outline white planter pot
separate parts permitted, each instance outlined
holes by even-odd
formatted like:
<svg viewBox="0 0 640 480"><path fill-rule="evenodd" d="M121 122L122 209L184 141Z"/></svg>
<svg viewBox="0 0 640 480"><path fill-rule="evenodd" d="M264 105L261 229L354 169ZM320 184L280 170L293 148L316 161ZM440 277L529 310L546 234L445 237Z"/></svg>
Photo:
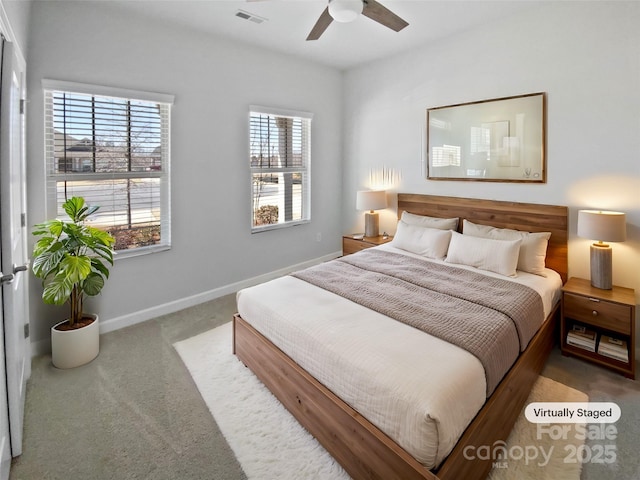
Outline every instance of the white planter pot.
<svg viewBox="0 0 640 480"><path fill-rule="evenodd" d="M56 330L56 326L65 322L61 322L51 327L52 357L52 362L55 367L65 369L77 367L88 363L97 357L99 350L99 325L98 316L94 314L84 314L95 319L90 325L79 329L64 331Z"/></svg>

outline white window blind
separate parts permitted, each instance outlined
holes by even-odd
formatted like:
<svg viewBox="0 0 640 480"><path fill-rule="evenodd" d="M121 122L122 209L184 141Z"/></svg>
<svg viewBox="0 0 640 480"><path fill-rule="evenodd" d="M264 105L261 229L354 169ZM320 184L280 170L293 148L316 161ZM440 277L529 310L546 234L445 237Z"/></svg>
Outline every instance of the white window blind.
<svg viewBox="0 0 640 480"><path fill-rule="evenodd" d="M252 107L250 114L250 161L252 196L252 231L257 232L279 227L303 223L310 220L310 156L311 114L278 110L262 107Z"/></svg>
<svg viewBox="0 0 640 480"><path fill-rule="evenodd" d="M123 91L101 87L61 83L62 89L50 82L45 84L45 136L47 172L47 190L48 205L52 216L65 217L61 204L71 196L83 196L89 205L97 205L101 208L90 219L94 225L110 232L116 239L116 250L139 251L170 247L170 190L169 186L170 148L170 96L158 95L162 101L152 101L153 94ZM104 95L103 90L117 95Z"/></svg>

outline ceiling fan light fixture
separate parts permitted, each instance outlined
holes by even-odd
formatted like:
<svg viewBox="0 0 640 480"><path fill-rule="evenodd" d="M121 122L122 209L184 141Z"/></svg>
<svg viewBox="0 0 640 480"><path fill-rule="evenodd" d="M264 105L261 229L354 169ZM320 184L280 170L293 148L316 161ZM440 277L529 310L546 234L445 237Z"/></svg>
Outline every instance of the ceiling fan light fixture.
<svg viewBox="0 0 640 480"><path fill-rule="evenodd" d="M352 22L362 13L364 4L362 0L330 0L328 8L329 9L329 13L334 20L338 22L345 23Z"/></svg>

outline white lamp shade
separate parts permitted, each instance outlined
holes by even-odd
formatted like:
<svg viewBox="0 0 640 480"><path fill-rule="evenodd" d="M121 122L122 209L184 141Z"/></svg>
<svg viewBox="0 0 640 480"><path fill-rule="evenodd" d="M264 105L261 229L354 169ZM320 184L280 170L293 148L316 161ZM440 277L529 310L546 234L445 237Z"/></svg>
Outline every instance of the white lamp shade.
<svg viewBox="0 0 640 480"><path fill-rule="evenodd" d="M626 240L626 221L625 214L620 212L589 210L579 210L578 215L577 234L581 237L604 242L622 242Z"/></svg>
<svg viewBox="0 0 640 480"><path fill-rule="evenodd" d="M338 22L345 23L352 22L363 12L363 0L331 0L328 7L329 13L334 20Z"/></svg>
<svg viewBox="0 0 640 480"><path fill-rule="evenodd" d="M356 210L377 210L387 208L387 202L386 191L382 190L373 190L369 191L357 191L356 206Z"/></svg>

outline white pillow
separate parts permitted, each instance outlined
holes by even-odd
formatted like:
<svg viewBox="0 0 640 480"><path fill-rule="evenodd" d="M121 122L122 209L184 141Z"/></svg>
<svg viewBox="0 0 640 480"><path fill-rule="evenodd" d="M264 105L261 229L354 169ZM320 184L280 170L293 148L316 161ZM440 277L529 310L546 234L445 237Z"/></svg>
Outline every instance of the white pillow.
<svg viewBox="0 0 640 480"><path fill-rule="evenodd" d="M511 240L522 239L519 255L517 269L523 271L542 276L546 276L545 271L545 260L548 243L551 233L547 232L532 233L510 229L493 227L489 226L475 224L467 220L463 220L463 234L478 237L495 239L500 240Z"/></svg>
<svg viewBox="0 0 640 480"><path fill-rule="evenodd" d="M452 236L445 262L471 266L483 270L491 271L497 273L507 276L515 276L521 240L496 240L460 234L456 232L452 232Z"/></svg>
<svg viewBox="0 0 640 480"><path fill-rule="evenodd" d="M412 225L400 220L398 223L397 231L391 243L395 247L430 258L437 259L443 259L447 254L452 231L448 230L443 230Z"/></svg>
<svg viewBox="0 0 640 480"><path fill-rule="evenodd" d="M457 230L459 218L441 218L419 215L413 214L406 211L402 211L401 220L409 224L438 229L443 230Z"/></svg>

